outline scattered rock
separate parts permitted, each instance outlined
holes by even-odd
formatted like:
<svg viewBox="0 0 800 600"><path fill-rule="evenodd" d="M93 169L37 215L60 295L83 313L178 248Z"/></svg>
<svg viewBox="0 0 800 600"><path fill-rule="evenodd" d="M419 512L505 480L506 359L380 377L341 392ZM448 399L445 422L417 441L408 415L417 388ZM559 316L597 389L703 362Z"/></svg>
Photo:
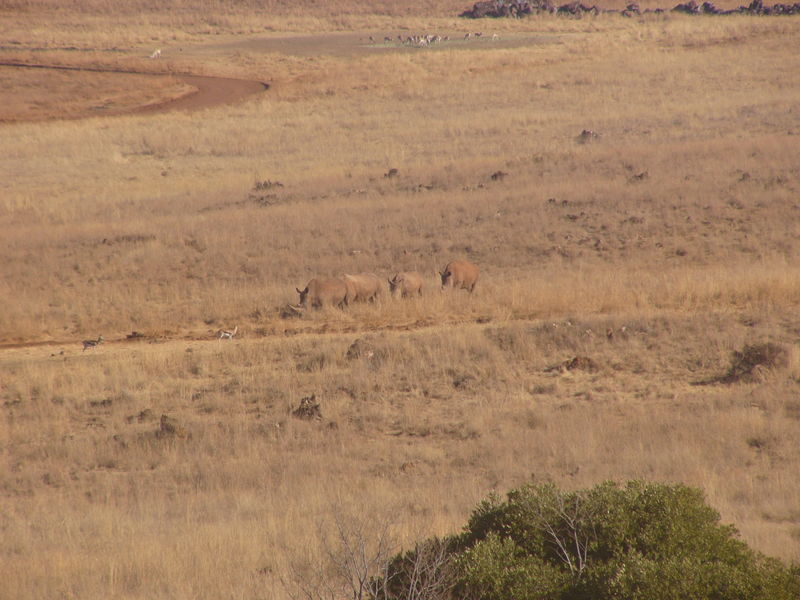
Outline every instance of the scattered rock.
<svg viewBox="0 0 800 600"><path fill-rule="evenodd" d="M253 187L253 190L256 191L270 190L274 188L283 188L284 186L281 182L277 181L265 180L267 181L256 182Z"/></svg>
<svg viewBox="0 0 800 600"><path fill-rule="evenodd" d="M586 14L592 14L597 15L602 11L595 5L587 6L577 0L561 6L557 9L557 14L567 14L575 16Z"/></svg>
<svg viewBox="0 0 800 600"><path fill-rule="evenodd" d="M722 10L715 7L713 3L707 1L700 5L694 0L689 0L689 2L678 4L672 10L675 12L692 15L720 15L741 14L770 16L791 15L795 15L800 14L800 2L792 4L786 4L778 3L771 6L765 6L762 0L754 0L747 6L740 6L739 8L730 10Z"/></svg>
<svg viewBox="0 0 800 600"><path fill-rule="evenodd" d="M636 3L629 3L626 7L621 13L621 15L626 17L630 17L641 14L640 6Z"/></svg>
<svg viewBox="0 0 800 600"><path fill-rule="evenodd" d="M322 420L322 416L321 412L320 403L316 401L316 397L313 393L311 396L308 396L301 399L299 407L291 412L293 417L304 420Z"/></svg>
<svg viewBox="0 0 800 600"><path fill-rule="evenodd" d="M511 0L510 2L505 0L488 0L475 3L472 8L465 11L460 14L461 17L477 19L489 17L496 18L519 18L526 15L545 13L554 13L556 9L555 5L549 0Z"/></svg>
<svg viewBox="0 0 800 600"><path fill-rule="evenodd" d="M595 5L587 6L577 0L558 6L547 0L489 0L477 2L472 8L461 13L460 17L473 18L519 18L529 15L546 13L575 16L579 17L588 14L612 13L617 12L626 18L646 14L661 14L666 11L661 8L641 10L638 4L634 2L628 4L624 10L605 10ZM700 4L695 0L690 1L678 4L671 9L671 11L691 15L723 15L738 14L775 16L800 14L800 2L792 4L777 3L771 6L764 5L763 0L753 0L749 5L730 10L719 10L710 0Z"/></svg>
<svg viewBox="0 0 800 600"><path fill-rule="evenodd" d="M356 339L349 347L344 357L348 360L362 359L368 361L369 366L373 368L379 367L386 359L389 353L385 343L381 343L380 337L371 335Z"/></svg>
<svg viewBox="0 0 800 600"><path fill-rule="evenodd" d="M545 369L546 372L558 371L563 373L564 372L576 370L581 370L589 372L596 372L599 368L598 364L592 359L589 357L579 355L555 365L553 365Z"/></svg>
<svg viewBox="0 0 800 600"><path fill-rule="evenodd" d="M447 373L451 378L452 385L455 389L462 390L469 389L476 380L476 377L470 373L463 371L448 368Z"/></svg>
<svg viewBox="0 0 800 600"><path fill-rule="evenodd" d="M160 428L155 436L160 438L171 437L186 438L190 437L185 427L180 424L178 420L165 414L162 414L160 420Z"/></svg>
<svg viewBox="0 0 800 600"><path fill-rule="evenodd" d="M585 129L577 136L576 141L579 143L584 144L593 142L600 138L600 134L590 130Z"/></svg>
<svg viewBox="0 0 800 600"><path fill-rule="evenodd" d="M687 14L699 14L699 6L695 0L689 0L689 2L679 4L673 7L672 11Z"/></svg>
<svg viewBox="0 0 800 600"><path fill-rule="evenodd" d="M140 423L152 421L156 419L155 415L151 409L144 409L136 415L129 416L125 419L127 423L132 423L136 421Z"/></svg>
<svg viewBox="0 0 800 600"><path fill-rule="evenodd" d="M414 472L417 468L416 464L413 461L403 462L399 469L403 473L408 474Z"/></svg>

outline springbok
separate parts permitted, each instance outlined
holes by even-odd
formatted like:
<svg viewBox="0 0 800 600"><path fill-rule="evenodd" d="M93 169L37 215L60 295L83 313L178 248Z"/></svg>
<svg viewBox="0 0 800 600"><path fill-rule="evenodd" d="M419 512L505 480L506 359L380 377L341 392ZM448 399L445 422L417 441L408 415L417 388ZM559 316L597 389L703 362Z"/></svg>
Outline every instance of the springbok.
<svg viewBox="0 0 800 600"><path fill-rule="evenodd" d="M93 348L100 344L101 344L104 340L101 334L96 340L85 340L82 342L83 346L83 352L88 348Z"/></svg>
<svg viewBox="0 0 800 600"><path fill-rule="evenodd" d="M238 331L238 325L232 330L219 330L218 337L219 340L226 339L231 339L235 336Z"/></svg>
<svg viewBox="0 0 800 600"><path fill-rule="evenodd" d="M156 49L150 56L149 58L151 59L155 59L160 57L161 55L161 49Z"/></svg>

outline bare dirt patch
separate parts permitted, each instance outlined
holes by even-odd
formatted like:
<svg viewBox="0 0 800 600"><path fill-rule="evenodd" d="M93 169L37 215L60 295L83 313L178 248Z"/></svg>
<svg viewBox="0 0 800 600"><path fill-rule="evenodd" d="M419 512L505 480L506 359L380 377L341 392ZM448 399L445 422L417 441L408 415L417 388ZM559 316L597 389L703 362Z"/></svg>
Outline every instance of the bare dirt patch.
<svg viewBox="0 0 800 600"><path fill-rule="evenodd" d="M0 122L37 121L56 119L69 119L137 113L154 113L178 110L198 110L235 102L265 90L268 86L260 82L228 78L180 74L149 74L39 65L1 65L0 70Z"/></svg>

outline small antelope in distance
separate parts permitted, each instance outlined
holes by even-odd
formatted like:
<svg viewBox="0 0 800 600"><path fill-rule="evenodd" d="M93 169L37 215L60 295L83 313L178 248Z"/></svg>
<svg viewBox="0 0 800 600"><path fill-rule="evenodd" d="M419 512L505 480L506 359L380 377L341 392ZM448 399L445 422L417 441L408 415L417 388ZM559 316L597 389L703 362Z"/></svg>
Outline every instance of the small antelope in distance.
<svg viewBox="0 0 800 600"><path fill-rule="evenodd" d="M238 325L232 330L219 330L218 337L219 340L226 339L231 339L235 336L238 331Z"/></svg>
<svg viewBox="0 0 800 600"><path fill-rule="evenodd" d="M89 348L93 348L102 343L104 340L102 334L95 340L85 340L82 342L83 346L82 352Z"/></svg>
<svg viewBox="0 0 800 600"><path fill-rule="evenodd" d="M149 58L153 59L160 58L161 54L161 48L157 49L151 54Z"/></svg>

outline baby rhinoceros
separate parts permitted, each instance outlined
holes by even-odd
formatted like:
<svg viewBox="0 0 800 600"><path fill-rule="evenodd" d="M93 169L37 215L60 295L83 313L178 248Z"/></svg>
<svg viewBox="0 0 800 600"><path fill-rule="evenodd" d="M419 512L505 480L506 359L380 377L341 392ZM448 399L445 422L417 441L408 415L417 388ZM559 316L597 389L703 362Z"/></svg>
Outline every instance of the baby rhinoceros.
<svg viewBox="0 0 800 600"><path fill-rule="evenodd" d="M341 307L349 303L351 299L350 289L342 279L334 278L315 278L310 280L304 290L296 289L299 295L300 305L304 308L322 308L326 306L332 306Z"/></svg>
<svg viewBox="0 0 800 600"><path fill-rule="evenodd" d="M350 290L353 295L352 300L362 302L373 301L381 298L384 289L381 280L378 276L372 273L362 273L355 275L345 274L342 278Z"/></svg>
<svg viewBox="0 0 800 600"><path fill-rule="evenodd" d="M393 297L408 297L417 295L422 296L423 279L421 275L415 271L409 272L400 272L395 275L393 279L388 280L390 292Z"/></svg>
<svg viewBox="0 0 800 600"><path fill-rule="evenodd" d="M456 260L447 264L443 271L440 272L442 284L442 288L450 287L454 289L466 289L471 293L474 289L479 276L479 269L476 265L464 260Z"/></svg>

